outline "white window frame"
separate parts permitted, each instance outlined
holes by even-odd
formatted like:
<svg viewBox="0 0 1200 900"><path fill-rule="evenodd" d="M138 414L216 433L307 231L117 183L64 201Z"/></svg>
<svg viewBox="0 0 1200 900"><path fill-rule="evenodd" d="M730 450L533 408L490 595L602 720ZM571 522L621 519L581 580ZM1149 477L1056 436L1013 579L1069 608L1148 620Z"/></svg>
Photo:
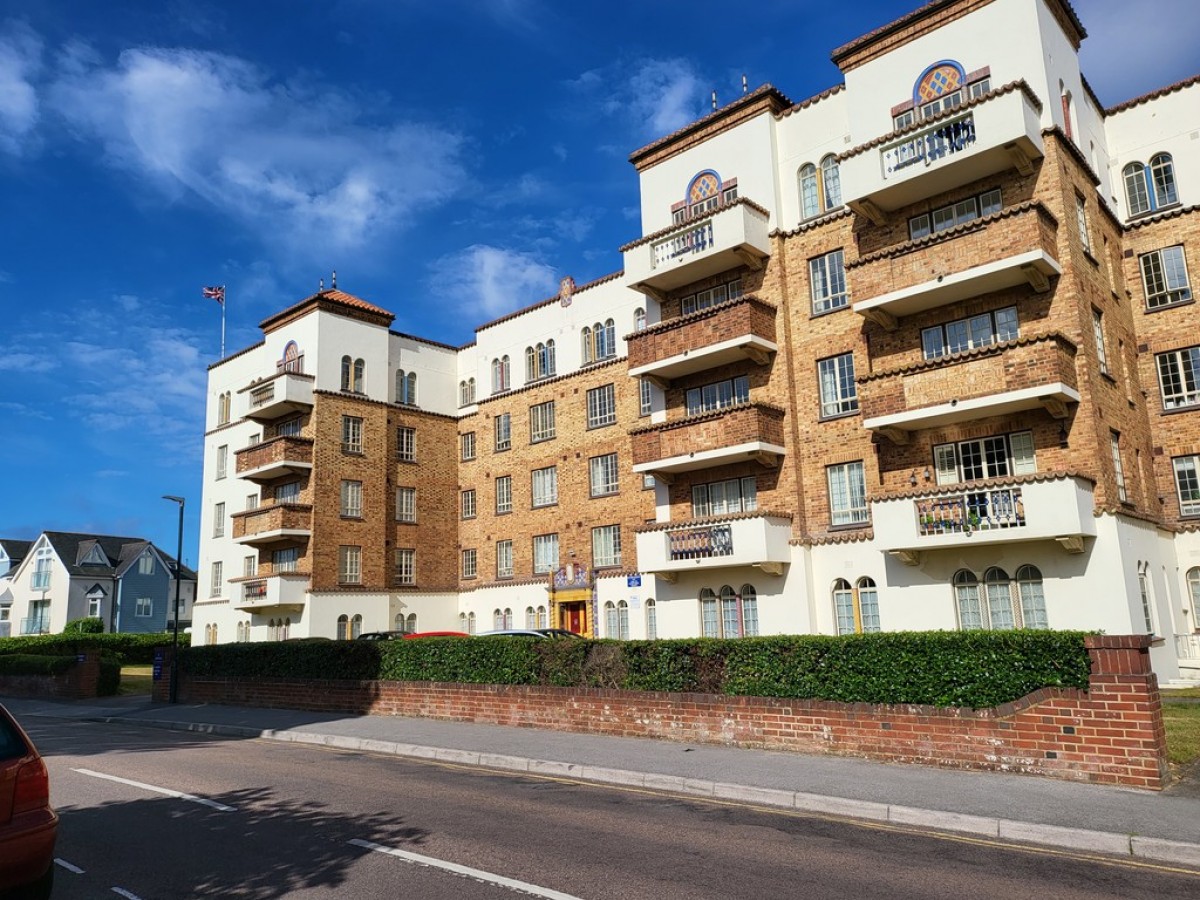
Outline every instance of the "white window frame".
<svg viewBox="0 0 1200 900"><path fill-rule="evenodd" d="M593 429L612 425L617 422L615 394L615 384L607 384L588 390L586 394L587 418L587 429Z"/></svg>
<svg viewBox="0 0 1200 900"><path fill-rule="evenodd" d="M831 418L857 412L859 408L856 386L854 360L852 351L818 361L818 377L820 400L820 418Z"/></svg>
<svg viewBox="0 0 1200 900"><path fill-rule="evenodd" d="M946 485L1016 475L1032 474L1037 471L1035 450L1032 431L1021 431L937 445L933 449L937 485ZM972 472L979 472L967 478L967 464L963 461L969 458Z"/></svg>
<svg viewBox="0 0 1200 900"><path fill-rule="evenodd" d="M416 429L408 426L398 426L396 430L396 457L398 461L407 462L416 462L415 436Z"/></svg>
<svg viewBox="0 0 1200 900"><path fill-rule="evenodd" d="M476 436L475 432L467 432L460 435L460 455L461 461L470 461L476 459Z"/></svg>
<svg viewBox="0 0 1200 900"><path fill-rule="evenodd" d="M924 328L921 337L923 358L927 360L938 359L1016 339L1020 332L1018 311L1016 306L1008 306Z"/></svg>
<svg viewBox="0 0 1200 900"><path fill-rule="evenodd" d="M477 515L477 498L475 489L466 489L461 492L460 497L460 510L462 519L474 519Z"/></svg>
<svg viewBox="0 0 1200 900"><path fill-rule="evenodd" d="M494 452L500 452L511 450L511 414L506 412L497 415L494 421Z"/></svg>
<svg viewBox="0 0 1200 900"><path fill-rule="evenodd" d="M539 508L558 505L557 466L550 466L540 469L536 469L531 472L531 508Z"/></svg>
<svg viewBox="0 0 1200 900"><path fill-rule="evenodd" d="M216 467L215 480L222 480L227 477L228 461L228 445L222 445L217 448L216 459Z"/></svg>
<svg viewBox="0 0 1200 900"><path fill-rule="evenodd" d="M1112 461L1114 466L1114 475L1117 489L1118 499L1123 503L1129 502L1129 497L1120 447L1120 433L1114 430L1110 430L1110 445Z"/></svg>
<svg viewBox="0 0 1200 900"><path fill-rule="evenodd" d="M513 559L513 543L511 539L505 539L496 541L496 577L499 579L508 578L512 578L514 574Z"/></svg>
<svg viewBox="0 0 1200 900"><path fill-rule="evenodd" d="M148 618L153 616L153 599L146 597L140 597L136 599L135 617L142 618Z"/></svg>
<svg viewBox="0 0 1200 900"><path fill-rule="evenodd" d="M750 402L749 377L744 375L688 389L685 394L686 411L689 416L712 412Z"/></svg>
<svg viewBox="0 0 1200 900"><path fill-rule="evenodd" d="M757 480L755 476L744 477L693 485L692 490L692 518L704 518L716 516L726 516L757 511Z"/></svg>
<svg viewBox="0 0 1200 900"><path fill-rule="evenodd" d="M1142 277L1147 309L1158 309L1189 301L1192 297L1185 253L1182 245L1172 245L1139 255L1139 268Z"/></svg>
<svg viewBox="0 0 1200 900"><path fill-rule="evenodd" d="M219 597L222 595L223 581L223 561L215 561L211 564L210 577L210 597Z"/></svg>
<svg viewBox="0 0 1200 900"><path fill-rule="evenodd" d="M557 569L559 562L559 548L558 533L553 534L533 536L533 574L548 574Z"/></svg>
<svg viewBox="0 0 1200 900"><path fill-rule="evenodd" d="M462 550L462 577L465 579L472 579L477 577L477 551L473 548L467 548Z"/></svg>
<svg viewBox="0 0 1200 900"><path fill-rule="evenodd" d="M416 522L416 488L407 486L396 487L396 505L395 518L397 522L410 523Z"/></svg>
<svg viewBox="0 0 1200 900"><path fill-rule="evenodd" d="M589 491L591 497L596 497L612 495L619 492L619 462L617 453L612 453L589 458Z"/></svg>
<svg viewBox="0 0 1200 900"><path fill-rule="evenodd" d="M1200 405L1200 345L1156 354L1156 366L1160 387L1160 392L1164 409L1179 409Z"/></svg>
<svg viewBox="0 0 1200 900"><path fill-rule="evenodd" d="M272 570L274 574L296 572L298 567L299 552L297 547L288 547L272 551ZM257 565L255 571L257 573Z"/></svg>
<svg viewBox="0 0 1200 900"><path fill-rule="evenodd" d="M362 584L361 546L353 545L340 545L339 550L339 559L338 584Z"/></svg>
<svg viewBox="0 0 1200 900"><path fill-rule="evenodd" d="M1175 456L1172 460L1172 472L1180 507L1180 514L1184 517L1200 516L1200 455ZM1196 620L1196 627L1200 629L1200 620Z"/></svg>
<svg viewBox="0 0 1200 900"><path fill-rule="evenodd" d="M830 518L831 526L855 526L869 522L869 507L866 500L865 475L865 467L862 459L826 466Z"/></svg>
<svg viewBox="0 0 1200 900"><path fill-rule="evenodd" d="M1092 255L1092 246L1090 236L1089 222L1085 197L1077 193L1075 195L1075 204L1076 222L1079 233L1082 248L1087 255Z"/></svg>
<svg viewBox="0 0 1200 900"><path fill-rule="evenodd" d="M594 569L621 566L622 556L620 526L615 524L593 527L592 532L592 560Z"/></svg>
<svg viewBox="0 0 1200 900"><path fill-rule="evenodd" d="M340 515L344 518L363 518L363 485L362 481L343 479L341 483L340 498Z"/></svg>
<svg viewBox="0 0 1200 900"><path fill-rule="evenodd" d="M506 514L512 512L512 476L507 475L503 476L498 476L495 481L495 512L498 514Z"/></svg>
<svg viewBox="0 0 1200 900"><path fill-rule="evenodd" d="M813 314L817 315L848 307L849 302L849 292L846 277L843 248L839 248L809 260L809 272Z"/></svg>
<svg viewBox="0 0 1200 900"><path fill-rule="evenodd" d="M556 435L555 401L552 400L530 406L530 443L538 443L554 439Z"/></svg>
<svg viewBox="0 0 1200 900"><path fill-rule="evenodd" d="M396 548L394 555L393 580L396 585L412 586L416 584L415 569L415 556L416 550L412 548Z"/></svg>
<svg viewBox="0 0 1200 900"><path fill-rule="evenodd" d="M363 454L363 418L354 416L342 415L342 448L344 453Z"/></svg>
<svg viewBox="0 0 1200 900"><path fill-rule="evenodd" d="M1097 353L1100 373L1109 375L1102 311L1093 307L1092 312L1092 330Z"/></svg>
<svg viewBox="0 0 1200 900"><path fill-rule="evenodd" d="M214 504L213 525L213 538L219 538L224 537L225 533L225 502L219 502Z"/></svg>

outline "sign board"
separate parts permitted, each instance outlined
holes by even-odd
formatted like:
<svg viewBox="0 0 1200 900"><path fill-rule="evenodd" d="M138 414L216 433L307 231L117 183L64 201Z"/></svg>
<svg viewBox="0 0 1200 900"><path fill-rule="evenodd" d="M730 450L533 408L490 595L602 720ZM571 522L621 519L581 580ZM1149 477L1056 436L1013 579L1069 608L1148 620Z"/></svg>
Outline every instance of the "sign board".
<svg viewBox="0 0 1200 900"><path fill-rule="evenodd" d="M627 587L631 588L640 587L642 586L642 580L640 575L631 575L627 577Z"/></svg>

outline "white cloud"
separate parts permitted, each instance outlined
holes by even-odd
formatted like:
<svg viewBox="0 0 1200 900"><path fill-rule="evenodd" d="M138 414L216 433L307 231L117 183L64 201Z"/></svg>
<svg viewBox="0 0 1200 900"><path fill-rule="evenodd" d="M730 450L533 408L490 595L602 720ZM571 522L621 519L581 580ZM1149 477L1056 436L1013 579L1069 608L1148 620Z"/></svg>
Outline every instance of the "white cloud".
<svg viewBox="0 0 1200 900"><path fill-rule="evenodd" d="M430 288L432 293L449 300L470 320L477 321L495 318L550 296L557 288L558 280L556 270L528 254L486 245L474 245L435 261L431 266Z"/></svg>
<svg viewBox="0 0 1200 900"><path fill-rule="evenodd" d="M47 354L36 354L15 352L6 352L0 355L0 371L12 371L26 374L46 372L56 368L58 364L56 360Z"/></svg>
<svg viewBox="0 0 1200 900"><path fill-rule="evenodd" d="M126 50L111 68L100 63L87 48L73 47L64 52L60 75L49 91L49 102L83 138L101 142L107 162L151 183L170 198L193 196L294 252L359 250L384 232L409 223L416 214L451 197L464 181L461 136L439 126L392 118L384 125L368 119L385 101L347 95L319 85L277 82L245 60L214 53L182 49L144 48Z"/></svg>
<svg viewBox="0 0 1200 900"><path fill-rule="evenodd" d="M16 154L22 151L32 134L39 117L39 101L33 81L41 67L42 45L37 36L24 23L6 22L0 30L0 151Z"/></svg>
<svg viewBox="0 0 1200 900"><path fill-rule="evenodd" d="M618 61L602 68L586 72L570 84L578 91L583 93L606 114L624 120L639 139L652 139L668 134L705 115L705 92L699 75L690 61L681 58L659 59L650 58L632 62Z"/></svg>
<svg viewBox="0 0 1200 900"><path fill-rule="evenodd" d="M1143 0L1134 21L1129 0L1091 0L1078 11L1088 34L1081 47L1080 58L1084 74L1105 105L1110 106L1175 82L1196 73L1196 35L1200 30L1200 5L1193 0Z"/></svg>

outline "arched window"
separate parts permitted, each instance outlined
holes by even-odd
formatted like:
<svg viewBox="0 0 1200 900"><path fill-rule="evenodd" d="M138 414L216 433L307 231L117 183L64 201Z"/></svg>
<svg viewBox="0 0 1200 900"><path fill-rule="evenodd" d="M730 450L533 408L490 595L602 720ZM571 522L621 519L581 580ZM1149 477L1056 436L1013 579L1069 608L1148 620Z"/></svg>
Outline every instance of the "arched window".
<svg viewBox="0 0 1200 900"><path fill-rule="evenodd" d="M236 628L236 641L240 643L243 641L243 624L240 622L238 622Z"/></svg>
<svg viewBox="0 0 1200 900"><path fill-rule="evenodd" d="M220 393L218 400L218 425L228 424L230 417L230 392Z"/></svg>
<svg viewBox="0 0 1200 900"><path fill-rule="evenodd" d="M338 640L345 640L349 639L349 617L345 614L338 616L337 623L337 631L336 635Z"/></svg>
<svg viewBox="0 0 1200 900"><path fill-rule="evenodd" d="M493 359L492 364L492 389L493 393L498 393L506 391L510 389L510 357L506 355L500 358Z"/></svg>
<svg viewBox="0 0 1200 900"><path fill-rule="evenodd" d="M362 618L361 614L356 614L351 621L351 637L356 639L362 634Z"/></svg>
<svg viewBox="0 0 1200 900"><path fill-rule="evenodd" d="M477 620L476 615L473 611L468 614L467 623L468 626L466 630L468 634L472 635L476 634L477 626Z"/></svg>
<svg viewBox="0 0 1200 900"><path fill-rule="evenodd" d="M498 608L493 611L493 630L500 630L504 629L504 613Z"/></svg>
<svg viewBox="0 0 1200 900"><path fill-rule="evenodd" d="M1140 598L1144 620L1145 632L1152 635L1157 633L1153 608L1150 583L1148 572L1149 567L1147 563L1138 563L1138 578Z"/></svg>
<svg viewBox="0 0 1200 900"><path fill-rule="evenodd" d="M719 176L716 172L709 170L700 173L693 178L688 187L686 199L688 214L689 218L700 215L709 210L717 207L721 201L721 181Z"/></svg>
<svg viewBox="0 0 1200 900"><path fill-rule="evenodd" d="M503 623L501 627L506 630L513 628L513 614L511 608L505 608L503 615Z"/></svg>
<svg viewBox="0 0 1200 900"><path fill-rule="evenodd" d="M703 588L700 593L700 601L703 637L719 637L719 624L716 595L710 588Z"/></svg>
<svg viewBox="0 0 1200 900"><path fill-rule="evenodd" d="M649 640L657 640L657 627L656 604L654 598L648 598L645 604L646 626L646 638Z"/></svg>
<svg viewBox="0 0 1200 900"><path fill-rule="evenodd" d="M602 326L598 323L595 327L596 359L608 359L616 355L615 330L615 323L613 319L607 319Z"/></svg>
<svg viewBox="0 0 1200 900"><path fill-rule="evenodd" d="M953 577L954 589L960 629L965 630L983 629L985 627L980 599L978 580L974 574L967 570L959 570Z"/></svg>
<svg viewBox="0 0 1200 900"><path fill-rule="evenodd" d="M816 168L812 163L803 165L799 172L799 178L801 202L801 214L804 219L810 218L817 215L821 212L820 191Z"/></svg>
<svg viewBox="0 0 1200 900"><path fill-rule="evenodd" d="M526 381L529 382L538 379L537 370L537 354L535 348L531 346L526 348L525 354L526 366Z"/></svg>
<svg viewBox="0 0 1200 900"><path fill-rule="evenodd" d="M919 112L919 118L926 119L962 104L962 89L965 83L964 70L955 62L947 60L935 63L923 72L914 86L913 101Z"/></svg>
<svg viewBox="0 0 1200 900"><path fill-rule="evenodd" d="M639 307L634 310L634 330L638 331L646 329L646 313L644 309Z"/></svg>
<svg viewBox="0 0 1200 900"><path fill-rule="evenodd" d="M844 579L837 579L834 583L832 590L838 634L872 633L881 631L879 617L877 588L873 579L864 576L858 579L854 586Z"/></svg>
<svg viewBox="0 0 1200 900"><path fill-rule="evenodd" d="M396 372L396 403L408 405L417 405L416 393L417 377L415 372L406 372L401 369Z"/></svg>
<svg viewBox="0 0 1200 900"><path fill-rule="evenodd" d="M351 390L353 361L349 355L341 357L341 390L346 391Z"/></svg>
<svg viewBox="0 0 1200 900"><path fill-rule="evenodd" d="M528 606L525 612L525 628L532 630L538 628L537 619L537 615L535 610L532 606Z"/></svg>
<svg viewBox="0 0 1200 900"><path fill-rule="evenodd" d="M834 604L838 635L853 634L857 632L853 593L850 583L844 579L839 578L833 583L832 594Z"/></svg>
<svg viewBox="0 0 1200 900"><path fill-rule="evenodd" d="M759 632L759 626L757 608L757 590L752 584L747 583L742 586L741 591L742 623L744 636L749 637L757 636Z"/></svg>
<svg viewBox="0 0 1200 900"><path fill-rule="evenodd" d="M282 629L280 632L280 640L287 640L290 635L290 617L286 617L284 621Z"/></svg>
<svg viewBox="0 0 1200 900"><path fill-rule="evenodd" d="M1155 210L1178 202L1178 196L1172 158L1169 154L1159 153L1150 159L1149 166L1138 162L1131 162L1122 170L1130 216Z"/></svg>
<svg viewBox="0 0 1200 900"><path fill-rule="evenodd" d="M1190 599L1192 619L1192 627L1194 631L1200 631L1200 567L1196 567L1189 570L1186 577Z"/></svg>
<svg viewBox="0 0 1200 900"><path fill-rule="evenodd" d="M400 631L404 630L404 613L397 613L394 618L393 625L393 630Z"/></svg>
<svg viewBox="0 0 1200 900"><path fill-rule="evenodd" d="M460 613L458 618L459 620L459 630L465 633L467 632L467 613Z"/></svg>
<svg viewBox="0 0 1200 900"><path fill-rule="evenodd" d="M277 641L278 639L275 620L271 618L268 623L268 641Z"/></svg>
<svg viewBox="0 0 1200 900"><path fill-rule="evenodd" d="M1033 565L1022 565L1017 571L1016 576L1020 598L1020 605L1023 627L1033 629L1045 629L1049 628L1044 595L1041 571Z"/></svg>
<svg viewBox="0 0 1200 900"><path fill-rule="evenodd" d="M555 341L552 339L547 341L544 348L541 352L541 356L540 363L543 370L544 377L549 377L554 375L556 371L555 348Z"/></svg>
<svg viewBox="0 0 1200 900"><path fill-rule="evenodd" d="M1156 207L1162 207L1178 202L1172 157L1168 154L1160 153L1151 158L1149 164L1152 192Z"/></svg>
<svg viewBox="0 0 1200 900"><path fill-rule="evenodd" d="M1014 620L1010 581L1006 572L998 567L991 567L985 572L984 579L987 601L987 611L991 629L996 630L1011 630L1017 626Z"/></svg>
<svg viewBox="0 0 1200 900"><path fill-rule="evenodd" d="M473 377L460 382L460 406L465 406L473 404L476 398L475 389L475 380Z"/></svg>
<svg viewBox="0 0 1200 900"><path fill-rule="evenodd" d="M630 636L629 631L629 619L628 604L624 599L617 602L618 635L620 640L628 640Z"/></svg>
<svg viewBox="0 0 1200 900"><path fill-rule="evenodd" d="M876 584L873 579L863 576L856 583L857 599L859 604L861 625L863 633L876 633L881 631L878 603L878 594Z"/></svg>
<svg viewBox="0 0 1200 900"><path fill-rule="evenodd" d="M607 601L604 606L605 618L605 637L612 639L618 638L619 634L619 628L617 610L615 604L611 601Z"/></svg>
<svg viewBox="0 0 1200 900"><path fill-rule="evenodd" d="M723 585L720 591L721 623L722 636L726 638L735 638L741 636L741 629L740 612L737 595L732 587L728 585Z"/></svg>
<svg viewBox="0 0 1200 900"><path fill-rule="evenodd" d="M355 360L353 364L353 375L351 387L352 392L363 393L363 381L365 365L364 360L360 358Z"/></svg>
<svg viewBox="0 0 1200 900"><path fill-rule="evenodd" d="M416 613L409 613L405 620L405 626L404 630L409 633L415 633L417 630L417 626L418 622Z"/></svg>
<svg viewBox="0 0 1200 900"><path fill-rule="evenodd" d="M298 344L294 341L289 341L285 347L280 365L281 369L286 372L300 374L303 372L303 359L299 351Z"/></svg>
<svg viewBox="0 0 1200 900"><path fill-rule="evenodd" d="M548 619L548 614L546 606L537 606L537 628L549 628Z"/></svg>
<svg viewBox="0 0 1200 900"><path fill-rule="evenodd" d="M585 364L592 362L594 358L593 335L592 330L589 326L584 326L581 331L581 344L582 362Z"/></svg>
<svg viewBox="0 0 1200 900"><path fill-rule="evenodd" d="M840 181L840 175L836 157L831 154L822 159L821 163L824 210L833 209L842 205L842 195Z"/></svg>

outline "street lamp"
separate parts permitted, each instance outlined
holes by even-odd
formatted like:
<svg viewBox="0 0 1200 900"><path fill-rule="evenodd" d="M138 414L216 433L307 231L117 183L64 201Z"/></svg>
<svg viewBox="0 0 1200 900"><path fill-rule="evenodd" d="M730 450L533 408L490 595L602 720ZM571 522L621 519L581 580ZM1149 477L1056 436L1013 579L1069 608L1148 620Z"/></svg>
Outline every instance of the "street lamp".
<svg viewBox="0 0 1200 900"><path fill-rule="evenodd" d="M163 499L177 503L179 511L177 552L175 562L175 595L174 600L173 651L169 690L169 702L175 704L178 700L178 667L180 598L182 574L182 552L185 498L171 495L163 495Z"/></svg>

